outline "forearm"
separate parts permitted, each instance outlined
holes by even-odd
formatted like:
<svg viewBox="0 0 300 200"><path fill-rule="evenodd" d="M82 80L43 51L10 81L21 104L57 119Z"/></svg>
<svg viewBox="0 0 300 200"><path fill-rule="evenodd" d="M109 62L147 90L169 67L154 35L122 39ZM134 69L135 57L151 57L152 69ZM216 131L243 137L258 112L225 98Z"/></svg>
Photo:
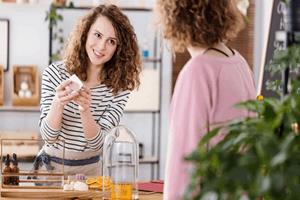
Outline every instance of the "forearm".
<svg viewBox="0 0 300 200"><path fill-rule="evenodd" d="M96 137L97 134L101 131L101 127L97 124L93 117L91 112L90 109L87 109L87 110L80 112L81 116L82 123L83 129L84 134L87 139L90 139Z"/></svg>
<svg viewBox="0 0 300 200"><path fill-rule="evenodd" d="M61 128L63 112L64 106L56 101L54 99L51 105L50 109L45 120L50 127L55 130L60 130Z"/></svg>

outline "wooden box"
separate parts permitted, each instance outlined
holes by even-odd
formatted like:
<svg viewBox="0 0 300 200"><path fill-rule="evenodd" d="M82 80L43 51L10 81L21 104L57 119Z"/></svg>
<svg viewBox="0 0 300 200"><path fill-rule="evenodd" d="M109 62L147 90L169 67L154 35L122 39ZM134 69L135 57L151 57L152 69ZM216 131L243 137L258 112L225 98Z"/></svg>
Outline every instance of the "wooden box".
<svg viewBox="0 0 300 200"><path fill-rule="evenodd" d="M0 105L3 105L4 103L4 71L2 66L0 66Z"/></svg>
<svg viewBox="0 0 300 200"><path fill-rule="evenodd" d="M56 167L54 171L48 171L44 163L42 167L43 159L39 158L35 164L36 158L40 150L40 146L44 146L44 142L49 142L37 138L39 134L28 134L25 132L21 132L24 134L19 134L15 135L10 133L11 134L1 134L0 143L0 147L1 157L0 161L1 181L1 188L22 189L20 188L29 189L61 189L63 185L65 179L64 174L64 164L61 165L61 167ZM65 152L64 147L59 157L61 157L64 159ZM13 155L15 152L17 159L17 163L13 163ZM11 167L18 165L18 170L14 170L17 169ZM23 138L16 138L19 136ZM36 166L39 166L37 170Z"/></svg>
<svg viewBox="0 0 300 200"><path fill-rule="evenodd" d="M12 81L13 79L12 96L12 105L15 106L38 106L39 104L40 92L40 85L38 68L35 66L13 66L13 76Z"/></svg>

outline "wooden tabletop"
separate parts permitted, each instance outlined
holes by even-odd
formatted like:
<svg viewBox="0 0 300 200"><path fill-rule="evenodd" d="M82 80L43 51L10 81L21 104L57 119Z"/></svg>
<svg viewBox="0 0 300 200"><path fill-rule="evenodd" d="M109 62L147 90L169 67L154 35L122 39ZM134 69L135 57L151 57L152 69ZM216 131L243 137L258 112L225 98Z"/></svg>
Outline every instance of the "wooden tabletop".
<svg viewBox="0 0 300 200"><path fill-rule="evenodd" d="M102 199L103 196L103 192L99 191L88 191L84 192L78 191L64 191L61 189L23 189L19 188L15 189L9 188L1 188L1 199L14 200L27 199L41 199L45 200L56 199L75 199L73 198L80 199ZM164 198L163 197L162 193L156 193L139 192L139 199L142 200L161 200Z"/></svg>

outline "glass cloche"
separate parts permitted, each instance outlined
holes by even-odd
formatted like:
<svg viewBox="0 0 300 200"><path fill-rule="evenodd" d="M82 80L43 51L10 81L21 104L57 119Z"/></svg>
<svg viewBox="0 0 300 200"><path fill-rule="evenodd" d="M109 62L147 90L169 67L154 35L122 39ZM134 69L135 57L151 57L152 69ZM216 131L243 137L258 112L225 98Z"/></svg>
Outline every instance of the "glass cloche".
<svg viewBox="0 0 300 200"><path fill-rule="evenodd" d="M107 184L103 183L103 189L104 193L111 199L120 199L125 200L138 199L138 189L137 185L139 162L138 147L138 143L135 134L125 126L121 125L116 127L105 137L103 149L103 177L109 177L112 182L112 187L106 187Z"/></svg>

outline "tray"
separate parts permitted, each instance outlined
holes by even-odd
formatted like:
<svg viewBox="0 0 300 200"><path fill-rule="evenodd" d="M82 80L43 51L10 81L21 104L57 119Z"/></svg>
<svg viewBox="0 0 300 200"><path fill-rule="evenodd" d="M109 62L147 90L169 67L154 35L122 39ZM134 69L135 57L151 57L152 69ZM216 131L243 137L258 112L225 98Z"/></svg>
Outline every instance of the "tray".
<svg viewBox="0 0 300 200"><path fill-rule="evenodd" d="M18 189L6 188L1 188L1 197L11 198L34 199L71 199L75 198L84 199L91 199L89 198L96 199L102 199L104 193L101 191L92 190L86 191L64 191L61 189L24 189L16 188Z"/></svg>
<svg viewBox="0 0 300 200"><path fill-rule="evenodd" d="M95 200L100 199L102 200L105 193L103 191L91 190L82 192L80 191L64 191L61 189L11 189L1 188L0 190L0 194L1 194L0 198L7 199L7 200L12 199L16 200L17 199L41 199L45 200L58 199L91 199ZM139 200L162 200L163 198L163 194L161 193L147 192L141 192L140 190L139 195Z"/></svg>

